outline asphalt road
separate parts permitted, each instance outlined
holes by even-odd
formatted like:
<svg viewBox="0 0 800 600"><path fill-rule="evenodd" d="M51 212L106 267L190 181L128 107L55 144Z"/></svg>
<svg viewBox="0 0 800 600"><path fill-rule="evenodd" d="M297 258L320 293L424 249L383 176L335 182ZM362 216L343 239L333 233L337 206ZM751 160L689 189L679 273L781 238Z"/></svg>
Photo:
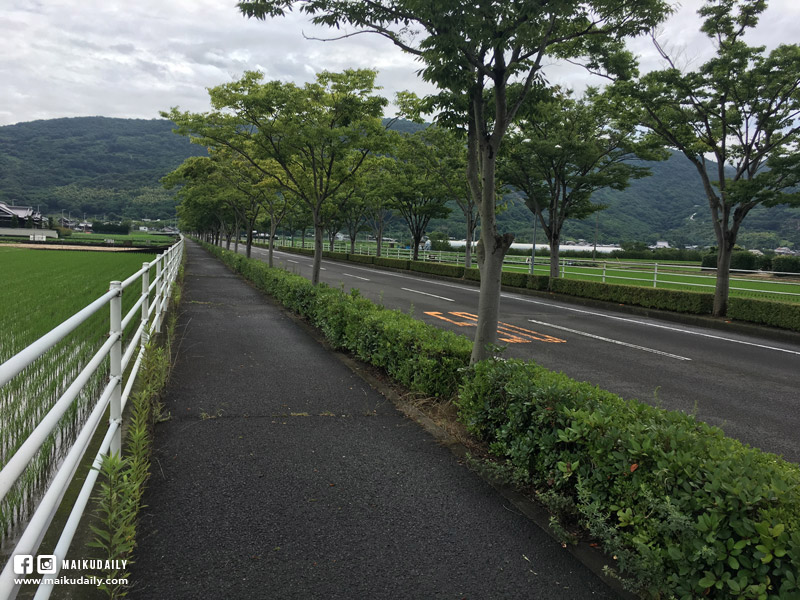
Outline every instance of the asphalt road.
<svg viewBox="0 0 800 600"><path fill-rule="evenodd" d="M502 293L499 336L508 347L504 356L532 360L550 369L559 370L578 380L587 381L627 398L635 398L660 407L692 413L705 422L722 428L727 435L795 462L800 462L800 391L800 343L773 341L763 336L716 330L628 314L610 309L587 308L575 303L511 293ZM426 278L413 273L385 271L354 263L324 260L321 280L333 286L359 289L362 295L388 307L403 310L428 323L473 337L478 304L478 288L467 284ZM312 257L275 252L276 265L310 278ZM253 258L266 260L268 251L253 247Z"/></svg>

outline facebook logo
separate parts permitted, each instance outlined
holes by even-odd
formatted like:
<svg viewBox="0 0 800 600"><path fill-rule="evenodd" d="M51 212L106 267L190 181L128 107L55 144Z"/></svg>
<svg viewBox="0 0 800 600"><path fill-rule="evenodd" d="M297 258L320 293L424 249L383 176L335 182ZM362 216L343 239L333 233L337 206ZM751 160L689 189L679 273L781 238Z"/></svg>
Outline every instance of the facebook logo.
<svg viewBox="0 0 800 600"><path fill-rule="evenodd" d="M32 555L16 555L14 558L14 570L15 574L22 575L32 574L34 565L34 559Z"/></svg>

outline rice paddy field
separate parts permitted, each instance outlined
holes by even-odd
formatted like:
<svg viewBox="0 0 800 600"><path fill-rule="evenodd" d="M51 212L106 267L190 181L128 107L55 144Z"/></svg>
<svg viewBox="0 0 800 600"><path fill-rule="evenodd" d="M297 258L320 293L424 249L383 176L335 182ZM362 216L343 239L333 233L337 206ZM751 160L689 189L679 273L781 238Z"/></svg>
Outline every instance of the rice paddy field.
<svg viewBox="0 0 800 600"><path fill-rule="evenodd" d="M124 280L154 258L154 254L25 249L0 246L0 365L4 362L106 292L111 280ZM40 358L0 389L0 468L5 464L103 343L108 333L108 307L104 307ZM0 546L14 535L15 525L25 521L39 494L45 487L55 468L74 440L85 418L106 382L108 366L104 364L77 398L15 486L0 503ZM137 300L142 288L136 283L123 294L123 316ZM135 318L129 328L129 332L137 326Z"/></svg>

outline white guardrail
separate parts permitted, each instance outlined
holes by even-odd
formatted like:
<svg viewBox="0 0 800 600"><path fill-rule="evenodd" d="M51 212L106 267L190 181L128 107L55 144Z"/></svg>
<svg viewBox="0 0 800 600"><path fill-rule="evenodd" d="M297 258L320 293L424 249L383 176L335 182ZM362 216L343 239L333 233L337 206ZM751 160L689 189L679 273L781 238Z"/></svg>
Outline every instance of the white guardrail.
<svg viewBox="0 0 800 600"><path fill-rule="evenodd" d="M0 387L6 384L71 332L104 307L110 305L108 338L0 472L0 501L5 497L95 371L109 357L109 380L69 451L57 470L0 575L0 599L14 598L19 590L14 578L34 576L14 574L14 555L35 555L108 406L110 415L107 431L55 548L56 568L60 568L91 495L103 457L110 452L119 454L121 450L121 417L141 363L150 334L160 332L162 321L181 262L183 251L183 238L169 249L124 281L111 281L109 291L8 360L0 366ZM122 292L141 279L141 292L138 300L126 315L122 315ZM35 596L36 600L49 598L54 585L41 584ZM140 321L139 326L129 340L123 340L123 331L137 317ZM126 378L122 377L135 353L136 359ZM157 272L154 280L150 282L150 271L154 266ZM46 579L57 579L57 572L47 575Z"/></svg>
<svg viewBox="0 0 800 600"><path fill-rule="evenodd" d="M564 257L559 259L559 271L562 278L594 280L609 283L630 284L651 287L694 289L709 292L714 292L716 280L716 269L694 265L612 260L605 258L587 259ZM800 298L800 273L778 272L732 269L729 288L732 291L771 296L777 299L789 297ZM440 262L464 265L464 252L419 250L418 260L426 262ZM530 256L506 255L504 266L534 273ZM387 243L382 250L382 257L410 260L413 252L408 248L390 247ZM549 256L536 256L535 273L543 275L549 275ZM375 255L375 246L356 244L355 254ZM336 252L350 252L350 243L337 241L334 246ZM306 241L305 248L313 248L313 242ZM329 245L326 241L323 250L329 250ZM295 247L302 247L297 241ZM789 279L781 281L778 277ZM280 245L276 239L276 248Z"/></svg>

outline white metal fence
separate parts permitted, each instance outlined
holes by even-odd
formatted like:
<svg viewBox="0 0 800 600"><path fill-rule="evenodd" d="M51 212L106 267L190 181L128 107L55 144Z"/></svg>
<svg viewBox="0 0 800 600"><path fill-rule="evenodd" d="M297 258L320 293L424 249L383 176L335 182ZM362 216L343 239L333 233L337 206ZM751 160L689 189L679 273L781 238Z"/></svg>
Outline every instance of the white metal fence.
<svg viewBox="0 0 800 600"><path fill-rule="evenodd" d="M594 260L564 257L559 260L560 277L591 280L607 283L628 284L658 288L686 289L713 292L716 284L715 269L686 264L611 260L600 258ZM731 271L730 288L733 293L767 298L800 301L800 273L753 271L736 269ZM535 270L531 270L531 256L507 255L504 262L505 269L532 272L539 275L549 275L549 257L536 257ZM428 262L440 262L459 265L464 265L464 252L419 250L418 260ZM382 257L408 260L412 259L412 250L385 244L381 252ZM375 255L375 244L356 244L355 254ZM338 241L334 244L334 252L350 252L350 243ZM305 248L313 249L313 240L306 240ZM295 240L295 246L300 248L300 240ZM329 243L324 243L324 249L329 251Z"/></svg>
<svg viewBox="0 0 800 600"><path fill-rule="evenodd" d="M0 501L7 495L93 374L109 358L109 379L93 408L42 497L0 575L0 599L14 598L18 591L17 578L38 577L37 573L19 574L14 572L14 557L36 554L66 491L107 409L109 416L107 431L54 550L56 569L60 568L90 497L104 454L121 452L121 417L143 357L150 334L160 332L162 321L180 265L183 251L183 239L124 281L112 281L109 291L8 360L0 366L0 387L6 385L71 332L104 307L109 306L109 332L107 340L88 362L50 410L0 471ZM142 281L138 300L126 314L122 315L122 293L138 281ZM39 586L35 599L48 598L53 588L52 584ZM124 339L123 331L139 322L133 334ZM58 578L58 570L53 574L46 575L47 580ZM150 272L154 267L156 276L150 282ZM133 359L132 369L127 369Z"/></svg>

